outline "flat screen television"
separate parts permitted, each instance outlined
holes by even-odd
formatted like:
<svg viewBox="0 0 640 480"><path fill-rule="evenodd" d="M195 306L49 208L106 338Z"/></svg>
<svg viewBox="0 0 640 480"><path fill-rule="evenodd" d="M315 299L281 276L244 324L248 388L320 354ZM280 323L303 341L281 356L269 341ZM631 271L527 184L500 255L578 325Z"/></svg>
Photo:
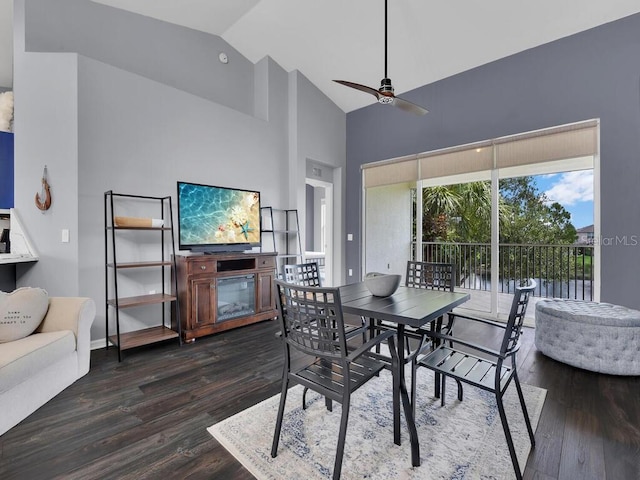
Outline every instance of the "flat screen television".
<svg viewBox="0 0 640 480"><path fill-rule="evenodd" d="M178 227L179 249L208 253L249 250L261 245L260 191L258 191L198 184L185 182L177 182L178 210Z"/></svg>

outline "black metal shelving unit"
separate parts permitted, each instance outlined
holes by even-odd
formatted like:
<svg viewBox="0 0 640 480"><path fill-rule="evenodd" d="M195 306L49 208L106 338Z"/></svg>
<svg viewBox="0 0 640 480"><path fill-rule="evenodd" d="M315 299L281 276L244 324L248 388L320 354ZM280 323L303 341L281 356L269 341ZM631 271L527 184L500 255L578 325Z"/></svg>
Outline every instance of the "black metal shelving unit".
<svg viewBox="0 0 640 480"><path fill-rule="evenodd" d="M283 265L301 263L305 260L302 253L300 229L297 209L277 209L269 206L261 207L262 223L263 229L261 230L262 236L262 251L265 251L265 235L271 235L273 252L278 252L276 259L277 276L281 277ZM264 227L267 222L267 228Z"/></svg>
<svg viewBox="0 0 640 480"><path fill-rule="evenodd" d="M171 288L167 286L167 268L176 273L174 232L171 196L159 197L115 193L111 190L104 193L105 251L105 318L106 348L113 344L118 350L118 359L122 361L122 351L133 348L177 338L181 346L182 342L178 300L177 296L170 293ZM136 232L149 231L159 232L159 240L160 256L155 260L120 262L117 254L119 239L118 234L124 231ZM157 202L158 213L163 221L163 226L158 227L148 226L120 226L116 224L116 219L114 198L117 204L118 199L145 202ZM125 297L119 296L118 285L119 272L130 269L148 269L159 268L161 277L161 292ZM160 325L121 333L120 318L120 309L139 307L154 304L162 304L162 319ZM172 325L171 316L167 314L164 304L174 302L172 306L175 318ZM110 311L115 315L115 334L110 333ZM175 273L168 278L173 281L173 291L177 293L177 282ZM167 236L170 236L170 257L166 248Z"/></svg>

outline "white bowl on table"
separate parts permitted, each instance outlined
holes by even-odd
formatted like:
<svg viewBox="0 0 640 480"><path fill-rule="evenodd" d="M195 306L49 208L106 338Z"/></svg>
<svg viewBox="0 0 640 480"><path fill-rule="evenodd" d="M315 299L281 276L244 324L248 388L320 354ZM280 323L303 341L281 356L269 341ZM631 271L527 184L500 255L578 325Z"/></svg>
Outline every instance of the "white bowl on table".
<svg viewBox="0 0 640 480"><path fill-rule="evenodd" d="M386 274L375 272L366 273L364 280L366 286L373 296L386 297L392 295L397 289L400 283L401 275L397 274Z"/></svg>

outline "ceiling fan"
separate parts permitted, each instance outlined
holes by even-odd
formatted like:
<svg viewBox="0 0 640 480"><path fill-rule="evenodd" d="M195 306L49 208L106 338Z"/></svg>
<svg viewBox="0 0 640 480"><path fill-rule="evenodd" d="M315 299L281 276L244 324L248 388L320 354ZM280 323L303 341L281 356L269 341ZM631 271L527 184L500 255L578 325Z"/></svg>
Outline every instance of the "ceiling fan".
<svg viewBox="0 0 640 480"><path fill-rule="evenodd" d="M373 95L377 98L379 103L384 104L390 104L399 108L405 111L411 112L418 115L423 115L429 112L427 109L395 96L393 87L391 81L387 74L387 0L385 0L385 77L381 81L380 89L375 89L367 86L352 82L341 80L334 80L335 82Z"/></svg>

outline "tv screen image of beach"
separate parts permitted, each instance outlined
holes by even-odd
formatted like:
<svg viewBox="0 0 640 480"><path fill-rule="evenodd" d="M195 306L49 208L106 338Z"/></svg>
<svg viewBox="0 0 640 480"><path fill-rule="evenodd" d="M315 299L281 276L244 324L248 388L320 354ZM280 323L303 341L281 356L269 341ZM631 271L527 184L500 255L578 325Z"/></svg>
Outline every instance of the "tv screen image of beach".
<svg viewBox="0 0 640 480"><path fill-rule="evenodd" d="M260 192L179 182L178 182L179 224L180 245L188 248L192 247L212 245L235 245L244 244L250 246L260 246Z"/></svg>

